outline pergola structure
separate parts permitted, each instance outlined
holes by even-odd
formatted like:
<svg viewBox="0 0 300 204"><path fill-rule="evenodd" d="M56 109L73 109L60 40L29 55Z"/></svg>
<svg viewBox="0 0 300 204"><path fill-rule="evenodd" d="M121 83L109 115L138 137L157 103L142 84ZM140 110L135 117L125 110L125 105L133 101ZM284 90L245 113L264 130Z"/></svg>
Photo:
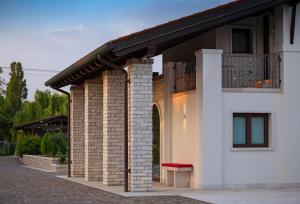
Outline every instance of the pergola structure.
<svg viewBox="0 0 300 204"><path fill-rule="evenodd" d="M60 114L62 115L51 116L47 118L37 120L25 123L15 126L15 129L18 130L24 130L22 131L26 134L30 133L37 136L41 137L48 131L60 131L64 133L67 133L68 125L68 118L66 115Z"/></svg>

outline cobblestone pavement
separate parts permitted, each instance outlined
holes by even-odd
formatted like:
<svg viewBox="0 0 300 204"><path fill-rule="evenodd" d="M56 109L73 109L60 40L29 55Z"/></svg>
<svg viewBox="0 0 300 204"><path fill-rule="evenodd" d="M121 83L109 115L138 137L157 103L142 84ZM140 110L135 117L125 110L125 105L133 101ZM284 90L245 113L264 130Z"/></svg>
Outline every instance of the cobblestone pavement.
<svg viewBox="0 0 300 204"><path fill-rule="evenodd" d="M79 204L120 203L129 204L133 203L152 204L158 204L162 203L171 204L183 204L187 203L192 204L205 204L202 202L178 196L165 196L143 197L124 197L110 193L62 179L56 177L52 174L22 167L20 162L18 160L11 157L0 157L0 204Z"/></svg>

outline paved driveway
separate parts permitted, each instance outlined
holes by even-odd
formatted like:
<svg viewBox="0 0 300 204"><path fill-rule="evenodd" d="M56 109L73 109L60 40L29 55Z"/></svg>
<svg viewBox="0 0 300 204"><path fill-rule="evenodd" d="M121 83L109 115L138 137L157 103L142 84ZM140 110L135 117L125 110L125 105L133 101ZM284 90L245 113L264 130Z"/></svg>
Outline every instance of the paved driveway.
<svg viewBox="0 0 300 204"><path fill-rule="evenodd" d="M0 204L78 204L84 204L89 203L93 204L104 203L121 203L127 204L131 203L156 204L164 203L169 204L181 204L185 203L198 204L204 204L202 202L178 196L167 196L145 197L123 197L110 193L62 179L56 177L52 174L39 171L22 167L19 161L10 157L0 157Z"/></svg>
<svg viewBox="0 0 300 204"><path fill-rule="evenodd" d="M290 189L284 188L286 189L260 189L238 190L234 190L202 191L198 193L190 193L182 194L183 196L209 202L216 204L300 204L300 188L288 188Z"/></svg>

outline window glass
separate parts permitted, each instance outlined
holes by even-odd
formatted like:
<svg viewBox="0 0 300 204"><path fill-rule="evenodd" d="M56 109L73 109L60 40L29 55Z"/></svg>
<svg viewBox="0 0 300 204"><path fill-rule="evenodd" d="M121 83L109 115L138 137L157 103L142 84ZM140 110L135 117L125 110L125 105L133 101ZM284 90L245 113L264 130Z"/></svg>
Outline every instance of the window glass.
<svg viewBox="0 0 300 204"><path fill-rule="evenodd" d="M264 144L264 118L260 117L252 117L251 120L251 143L254 144Z"/></svg>
<svg viewBox="0 0 300 204"><path fill-rule="evenodd" d="M234 117L233 120L233 144L246 144L246 118L244 117Z"/></svg>
<svg viewBox="0 0 300 204"><path fill-rule="evenodd" d="M232 32L232 52L235 53L252 53L252 48L251 44L252 44L251 34L251 30L249 29L233 29Z"/></svg>

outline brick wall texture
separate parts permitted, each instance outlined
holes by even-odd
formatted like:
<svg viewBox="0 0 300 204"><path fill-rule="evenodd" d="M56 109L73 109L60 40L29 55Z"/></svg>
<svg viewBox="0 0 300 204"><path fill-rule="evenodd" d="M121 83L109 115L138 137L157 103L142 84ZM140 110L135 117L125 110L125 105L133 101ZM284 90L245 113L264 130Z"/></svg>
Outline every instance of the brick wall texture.
<svg viewBox="0 0 300 204"><path fill-rule="evenodd" d="M125 76L121 71L117 70L108 70L103 73L103 184L108 185L120 185L124 183L124 84Z"/></svg>
<svg viewBox="0 0 300 204"><path fill-rule="evenodd" d="M129 177L129 186L131 191L152 191L152 106L153 102L152 95L152 62L142 62L138 60L128 61L128 73L130 78L129 91L129 155L129 164L131 171Z"/></svg>
<svg viewBox="0 0 300 204"><path fill-rule="evenodd" d="M102 141L103 136L102 127L102 113L103 99L102 95L103 95L102 77L101 76L97 78L92 80L86 80L84 84L84 96L85 118L84 122L85 154L85 179L91 181L98 181L102 180Z"/></svg>
<svg viewBox="0 0 300 204"><path fill-rule="evenodd" d="M84 148L85 143L84 134L84 105L83 107L84 101L84 90L83 86L73 86L71 87L70 96L70 101L71 99L70 108L70 129L71 141L70 139L71 146L71 150L70 154L71 158L71 176L74 177L83 177L84 175L84 165L85 167L84 156L85 155Z"/></svg>
<svg viewBox="0 0 300 204"><path fill-rule="evenodd" d="M98 181L102 180L105 185L120 185L124 184L124 79L124 75L121 71L115 70L106 70L97 79L86 80L82 86L71 86L71 158L72 162L71 167L71 176L76 177L84 177L90 181ZM133 59L128 62L128 73L130 81L128 86L129 142L128 140L130 174L129 175L129 187L131 191L152 191L152 107L153 103L152 74L152 60L145 61ZM159 93L163 86L162 80L158 80L155 86L155 90L154 95L158 98L163 97Z"/></svg>
<svg viewBox="0 0 300 204"><path fill-rule="evenodd" d="M164 78L162 75L158 77L153 79L153 102L156 102L160 100L163 100L164 94Z"/></svg>

